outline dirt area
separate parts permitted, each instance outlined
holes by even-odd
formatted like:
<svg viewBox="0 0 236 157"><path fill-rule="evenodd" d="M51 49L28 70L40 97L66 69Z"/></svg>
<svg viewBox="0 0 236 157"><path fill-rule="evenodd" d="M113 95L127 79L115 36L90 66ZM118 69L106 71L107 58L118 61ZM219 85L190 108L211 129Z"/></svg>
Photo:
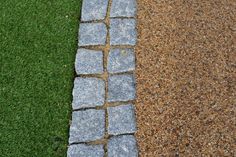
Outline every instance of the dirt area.
<svg viewBox="0 0 236 157"><path fill-rule="evenodd" d="M136 48L137 68L136 72L137 84L137 98L136 103L138 130L136 135L138 142L141 157L147 156L151 157L168 156L184 156L188 157L193 156L236 156L236 58L236 0L187 0L138 0L138 23L139 39Z"/></svg>

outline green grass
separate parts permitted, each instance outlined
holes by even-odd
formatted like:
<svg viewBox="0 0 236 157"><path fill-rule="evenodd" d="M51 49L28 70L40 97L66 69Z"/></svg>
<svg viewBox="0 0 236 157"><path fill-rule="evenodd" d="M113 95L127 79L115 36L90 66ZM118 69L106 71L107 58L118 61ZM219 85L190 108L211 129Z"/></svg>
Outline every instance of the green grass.
<svg viewBox="0 0 236 157"><path fill-rule="evenodd" d="M71 96L74 74L74 69L73 65L77 46L77 36L80 13L81 0L0 0L0 64L1 68L0 81L0 157L54 157L66 156L66 148L68 137L68 127L71 109Z"/></svg>

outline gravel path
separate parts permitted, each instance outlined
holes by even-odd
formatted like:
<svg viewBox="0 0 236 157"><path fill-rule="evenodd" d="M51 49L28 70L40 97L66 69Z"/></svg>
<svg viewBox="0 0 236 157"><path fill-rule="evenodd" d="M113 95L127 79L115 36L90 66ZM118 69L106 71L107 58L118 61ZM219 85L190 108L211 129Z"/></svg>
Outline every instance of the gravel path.
<svg viewBox="0 0 236 157"><path fill-rule="evenodd" d="M139 153L141 157L157 157L161 156L174 157L200 157L204 156L221 157L225 156L230 157L236 156L235 142L236 120L236 53L235 49L236 37L236 0L142 0L138 0L138 31L139 37L135 48L136 54L136 74L137 88L136 109L138 130L136 134L137 141L139 148Z"/></svg>
<svg viewBox="0 0 236 157"><path fill-rule="evenodd" d="M138 151L136 141L134 134L137 130L136 125L134 102L136 95L135 78L134 74L135 68L135 56L134 47L137 41L136 22L136 0L83 0L81 24L80 23L78 50L76 55L75 68L77 76L74 81L72 109L73 107L72 119L70 127L69 145L67 155L69 157L138 157Z"/></svg>

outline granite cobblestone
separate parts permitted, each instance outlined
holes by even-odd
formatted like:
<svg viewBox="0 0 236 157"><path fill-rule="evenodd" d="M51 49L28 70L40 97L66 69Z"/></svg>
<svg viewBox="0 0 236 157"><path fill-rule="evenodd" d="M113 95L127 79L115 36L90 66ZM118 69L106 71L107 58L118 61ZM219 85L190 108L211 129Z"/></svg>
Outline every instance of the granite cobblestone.
<svg viewBox="0 0 236 157"><path fill-rule="evenodd" d="M116 135L134 133L136 130L136 124L135 119L134 106L131 104L127 104L129 105L122 105L114 107L108 107L108 134L112 135Z"/></svg>
<svg viewBox="0 0 236 157"><path fill-rule="evenodd" d="M107 11L108 4L108 0L83 0L82 10L82 14L81 19L82 21L86 21L101 20L105 19L105 18Z"/></svg>
<svg viewBox="0 0 236 157"><path fill-rule="evenodd" d="M74 111L72 114L72 122L70 128L70 132L69 143L88 142L97 140L103 138L105 134L105 111L103 110L88 109L90 110L80 111Z"/></svg>
<svg viewBox="0 0 236 157"><path fill-rule="evenodd" d="M67 153L67 157L104 157L107 152L107 157L138 157L138 151L135 137L133 135L137 130L136 126L135 111L134 105L129 103L111 107L107 107L104 103L123 102L134 100L136 96L135 79L134 75L135 67L135 53L133 48L119 48L119 46L135 46L137 39L136 22L135 18L137 10L137 4L136 0L111 0L111 9L108 9L110 0L83 0L81 22L79 30L78 41L79 50L78 48L75 61L75 69L76 73L80 77L76 77L74 81L72 107L73 111L69 134L69 145ZM108 53L102 48L93 48L97 46L104 46L107 44L110 46L117 46L118 48L111 48ZM100 141L106 138L106 134L110 135L106 144L91 144L90 142ZM104 18L110 17L110 27ZM108 75L103 75L106 70ZM109 33L109 38L106 37ZM109 14L106 12L110 10ZM110 42L107 43L108 38ZM106 93L106 88L108 88Z"/></svg>
<svg viewBox="0 0 236 157"><path fill-rule="evenodd" d="M138 153L136 141L135 137L132 135L122 135L120 136L115 136L110 139L109 138L108 145L108 157L138 157Z"/></svg>
<svg viewBox="0 0 236 157"><path fill-rule="evenodd" d="M102 74L103 72L103 53L102 51L98 51L85 49L78 49L76 56L75 67L75 69L77 74Z"/></svg>
<svg viewBox="0 0 236 157"><path fill-rule="evenodd" d="M135 17L137 8L137 5L136 0L113 0L112 3L111 8L110 17Z"/></svg>
<svg viewBox="0 0 236 157"><path fill-rule="evenodd" d="M108 102L125 101L134 100L135 98L136 91L135 86L135 80L133 75L131 74L123 74L121 75L115 75L109 76L108 81L108 96L107 100Z"/></svg>
<svg viewBox="0 0 236 157"><path fill-rule="evenodd" d="M74 110L84 108L89 108L94 107L101 106L104 104L105 100L105 83L102 79L96 78L87 78L77 77L76 79L75 77L73 92L72 94L73 96L72 106Z"/></svg>
<svg viewBox="0 0 236 157"><path fill-rule="evenodd" d="M133 71L135 70L135 58L134 49L111 49L108 58L108 63L107 68L109 73L117 73Z"/></svg>
<svg viewBox="0 0 236 157"><path fill-rule="evenodd" d="M75 144L77 145L73 145L69 146L67 153L67 157L104 157L105 151L104 153L103 145L93 145L79 144Z"/></svg>
<svg viewBox="0 0 236 157"><path fill-rule="evenodd" d="M135 19L125 19L117 18L115 19L110 19L110 45L133 45L133 47L136 43L137 37L137 33L135 27L136 27L136 23Z"/></svg>
<svg viewBox="0 0 236 157"><path fill-rule="evenodd" d="M84 46L101 45L105 45L106 43L107 29L105 24L103 23L82 23L80 24L79 35L79 46Z"/></svg>

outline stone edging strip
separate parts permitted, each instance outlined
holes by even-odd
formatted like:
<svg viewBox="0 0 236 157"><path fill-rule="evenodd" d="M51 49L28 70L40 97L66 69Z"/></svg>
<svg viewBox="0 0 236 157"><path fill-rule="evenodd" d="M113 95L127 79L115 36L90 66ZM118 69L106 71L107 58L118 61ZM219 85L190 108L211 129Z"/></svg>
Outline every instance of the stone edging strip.
<svg viewBox="0 0 236 157"><path fill-rule="evenodd" d="M77 76L74 81L72 109L73 107L72 120L70 125L69 140L69 144L67 153L67 157L138 157L138 151L136 141L134 134L137 130L135 117L134 102L136 96L135 79L134 75L135 65L135 56L134 47L137 41L136 20L135 21L137 7L136 0L83 0L81 22L79 32L79 47L76 55L75 68Z"/></svg>

